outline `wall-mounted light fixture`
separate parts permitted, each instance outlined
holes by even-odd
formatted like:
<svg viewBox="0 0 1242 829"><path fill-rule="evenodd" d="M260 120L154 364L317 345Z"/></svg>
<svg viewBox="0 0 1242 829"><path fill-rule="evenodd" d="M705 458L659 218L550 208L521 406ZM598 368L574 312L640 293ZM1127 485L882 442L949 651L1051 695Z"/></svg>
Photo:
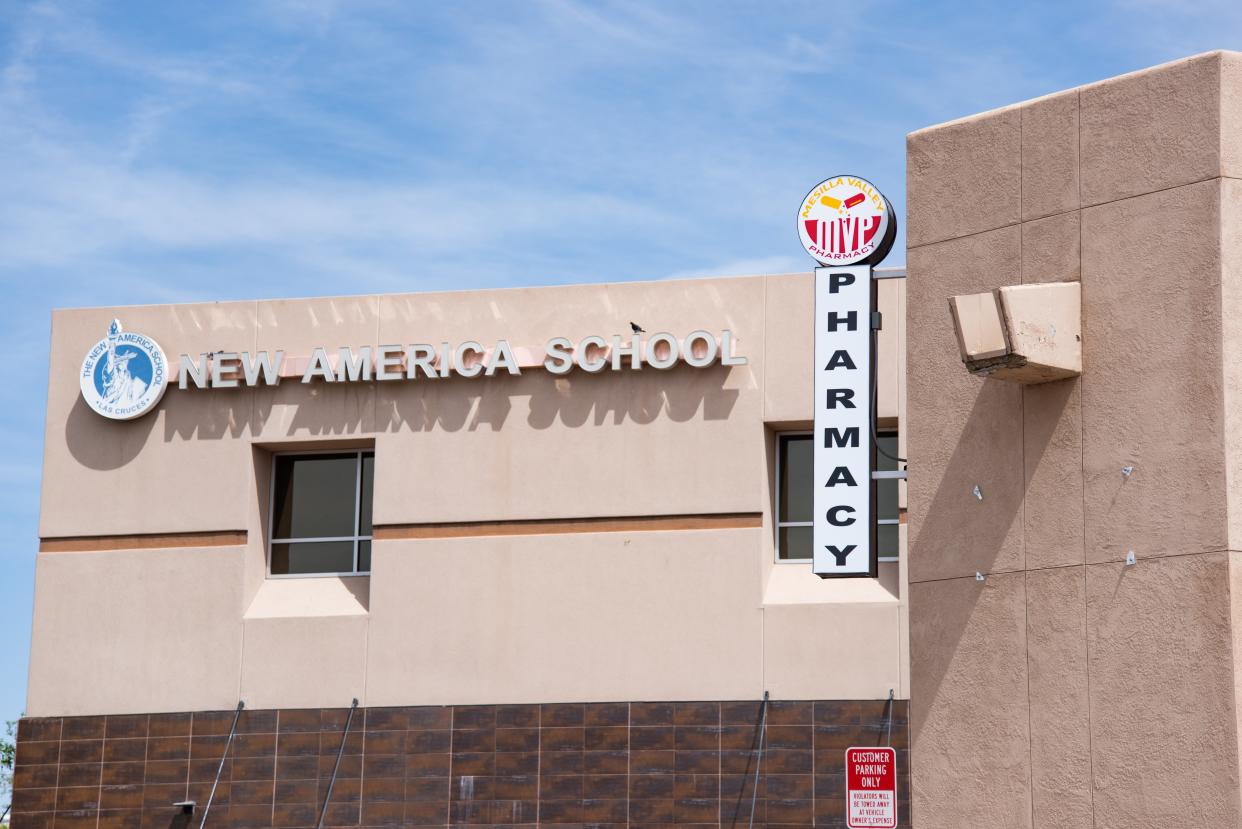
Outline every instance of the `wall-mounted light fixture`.
<svg viewBox="0 0 1242 829"><path fill-rule="evenodd" d="M972 374L1027 384L1036 384L1078 376L1082 371L1081 284L1076 282L1008 286L984 293L950 297L949 303L962 361Z"/></svg>

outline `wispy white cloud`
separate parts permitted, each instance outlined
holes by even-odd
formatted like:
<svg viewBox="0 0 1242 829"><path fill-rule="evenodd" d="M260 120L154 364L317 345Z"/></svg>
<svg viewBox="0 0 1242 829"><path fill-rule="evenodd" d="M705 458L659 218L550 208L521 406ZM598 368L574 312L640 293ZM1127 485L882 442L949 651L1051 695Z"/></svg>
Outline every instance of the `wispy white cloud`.
<svg viewBox="0 0 1242 829"><path fill-rule="evenodd" d="M680 270L666 275L664 279L691 279L724 276L765 275L806 272L815 265L808 257L788 256L770 256L766 257L720 261L712 261L701 267Z"/></svg>
<svg viewBox="0 0 1242 829"><path fill-rule="evenodd" d="M229 182L177 170L147 169L91 161L60 148L44 147L7 171L12 187L27 194L20 204L0 204L0 248L4 249L8 265L67 266L144 247L186 252L258 245L283 254L351 243L373 245L385 255L433 257L470 248L504 257L506 250L533 238L554 236L570 226L600 237L623 231L634 235L685 223L657 206L600 192L531 192L502 182L465 181L458 184L368 183L324 176Z"/></svg>
<svg viewBox="0 0 1242 829"><path fill-rule="evenodd" d="M583 111L557 112L558 68L543 58L524 64L517 56L528 40L512 23L506 36L491 37L464 29L466 52L480 57L427 67L445 101L466 99L475 91L492 89L505 73L529 88L492 91L486 108L443 111L459 136L472 136L453 149L487 157L487 145L529 157L534 164L514 177L497 177L494 169L463 170L460 159L419 155L416 143L393 136L393 123L375 127L354 110L331 113L306 105L306 81L263 85L240 74L244 59L230 65L210 56L169 58L112 42L93 24L66 26L52 43L58 54L139 77L148 83L140 97L128 103L123 126L112 139L82 136L70 118L50 130L19 117L3 128L24 152L7 167L9 187L25 196L0 208L0 239L11 265L50 268L91 266L135 250L182 252L265 249L294 267L328 263L389 282L399 268L472 249L489 258L571 235L567 247L589 262L620 242L630 247L658 237L677 250L699 250L717 235L712 215L744 219L774 194L755 188L757 157L737 144L703 155L704 128L680 119L654 127L661 144L646 151L642 145L653 124L621 122L600 129L593 113L610 108L606 100L589 100L588 89L558 90L582 101ZM230 98L268 109L279 120L335 137L341 151L361 150L389 164L404 151L415 153L409 174L388 178L317 171L294 159L248 171L240 178L218 176L217 171L158 163L159 151L210 105ZM540 6L545 23L569 44L590 42L571 58L581 68L604 60L624 62L640 41L667 60L689 26L649 7L613 18L560 3ZM577 149L552 138L558 158L541 158L537 145L559 130L582 130ZM351 51L368 47L372 29L337 20ZM545 166L552 175L533 183L531 171ZM687 56L708 50L683 42ZM191 144L212 143L197 133Z"/></svg>
<svg viewBox="0 0 1242 829"><path fill-rule="evenodd" d="M32 6L24 16L13 37L12 52L5 64L2 74L3 83L0 92L6 98L19 98L35 77L32 61L46 33L59 17L58 8L50 2L41 2Z"/></svg>

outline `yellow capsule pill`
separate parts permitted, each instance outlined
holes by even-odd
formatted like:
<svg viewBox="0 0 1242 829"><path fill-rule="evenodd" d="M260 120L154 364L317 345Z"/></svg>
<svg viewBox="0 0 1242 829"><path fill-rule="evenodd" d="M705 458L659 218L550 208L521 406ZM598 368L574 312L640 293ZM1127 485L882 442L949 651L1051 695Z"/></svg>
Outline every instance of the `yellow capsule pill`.
<svg viewBox="0 0 1242 829"><path fill-rule="evenodd" d="M836 209L841 207L841 201L828 196L821 196L821 203L826 206Z"/></svg>

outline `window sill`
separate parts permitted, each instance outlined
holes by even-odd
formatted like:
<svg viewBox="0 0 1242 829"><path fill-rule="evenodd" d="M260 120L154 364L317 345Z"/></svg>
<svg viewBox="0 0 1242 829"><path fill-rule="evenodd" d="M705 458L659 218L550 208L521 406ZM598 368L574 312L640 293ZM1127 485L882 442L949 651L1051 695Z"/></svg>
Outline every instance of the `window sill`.
<svg viewBox="0 0 1242 829"><path fill-rule="evenodd" d="M823 579L814 574L809 561L795 562L789 561L780 563L771 569L763 598L763 605L804 604L859 604L863 603L900 604L899 598L882 584L880 580L871 578Z"/></svg>
<svg viewBox="0 0 1242 829"><path fill-rule="evenodd" d="M338 616L364 616L369 614L369 596L370 578L366 576L347 576L349 577L269 578L264 580L244 616L246 619L269 618L296 618Z"/></svg>

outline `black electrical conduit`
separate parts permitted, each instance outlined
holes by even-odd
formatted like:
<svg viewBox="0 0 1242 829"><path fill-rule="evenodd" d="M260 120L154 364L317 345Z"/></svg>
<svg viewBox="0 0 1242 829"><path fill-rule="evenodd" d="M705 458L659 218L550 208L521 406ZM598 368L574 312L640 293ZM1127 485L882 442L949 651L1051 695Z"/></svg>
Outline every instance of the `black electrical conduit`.
<svg viewBox="0 0 1242 829"><path fill-rule="evenodd" d="M240 716L244 708L244 701L239 700L233 721L209 796L208 800L205 806L199 829L203 829L212 805L229 751L237 730Z"/></svg>
<svg viewBox="0 0 1242 829"><path fill-rule="evenodd" d="M359 704L358 699L354 698L348 715L331 778L327 790L324 802L317 825L317 829L322 829L331 799L333 789L339 770L353 716Z"/></svg>
<svg viewBox="0 0 1242 829"><path fill-rule="evenodd" d="M877 451L881 454L899 464L906 464L908 459L889 454L880 446L876 426L876 413L878 406L878 333L882 326L881 316L879 312L874 312L871 329L871 353L870 358L871 380L871 404L872 408L871 427L872 438Z"/></svg>

